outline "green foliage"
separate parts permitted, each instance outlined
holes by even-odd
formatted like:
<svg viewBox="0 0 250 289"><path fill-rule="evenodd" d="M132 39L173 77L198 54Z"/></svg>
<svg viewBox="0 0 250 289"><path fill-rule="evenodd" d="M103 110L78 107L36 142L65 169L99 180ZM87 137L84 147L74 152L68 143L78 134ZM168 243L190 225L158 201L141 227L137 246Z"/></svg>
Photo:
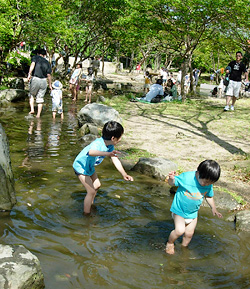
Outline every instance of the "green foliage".
<svg viewBox="0 0 250 289"><path fill-rule="evenodd" d="M13 68L17 68L17 67L25 64L29 65L31 64L31 60L18 53L15 51L13 52L11 52L6 59L6 62L10 63L13 67Z"/></svg>

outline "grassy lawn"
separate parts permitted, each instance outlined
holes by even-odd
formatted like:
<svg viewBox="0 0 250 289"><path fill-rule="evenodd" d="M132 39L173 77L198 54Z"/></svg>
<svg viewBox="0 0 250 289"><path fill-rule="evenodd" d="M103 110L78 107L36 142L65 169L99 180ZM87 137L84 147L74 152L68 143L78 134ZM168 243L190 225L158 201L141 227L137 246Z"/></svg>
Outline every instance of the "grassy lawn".
<svg viewBox="0 0 250 289"><path fill-rule="evenodd" d="M235 111L224 112L223 109L225 105L225 98L221 99L209 97L204 97L188 98L184 103L178 101L154 104L135 103L128 101L136 95L130 94L119 96L107 100L106 104L111 106L119 112L124 119L128 119L131 115L146 116L158 118L164 117L170 119L176 120L185 125L191 126L193 130L196 134L202 135L216 142L228 145L228 150L232 153L228 161L228 165L232 171L234 179L250 184L250 147L244 150L240 148L242 144L250 143L250 130L249 126L250 114L250 98L241 98L236 102ZM132 159L138 157L148 156L146 151L135 150L128 153Z"/></svg>

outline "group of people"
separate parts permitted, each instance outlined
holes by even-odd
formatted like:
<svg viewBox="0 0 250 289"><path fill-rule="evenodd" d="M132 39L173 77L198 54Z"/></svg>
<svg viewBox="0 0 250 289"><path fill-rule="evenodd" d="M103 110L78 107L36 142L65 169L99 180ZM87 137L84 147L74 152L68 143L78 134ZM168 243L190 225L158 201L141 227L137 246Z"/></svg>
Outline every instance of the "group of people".
<svg viewBox="0 0 250 289"><path fill-rule="evenodd" d="M47 84L51 90L52 104L52 115L54 119L57 112L61 117L62 120L64 117L63 110L62 89L63 85L58 79L52 83L51 73L52 75L52 68L55 64L54 62L50 64L46 57L47 54L45 49L34 50L34 53L32 54L31 63L27 79L29 83L30 89L29 93L30 115L35 115L35 101L37 105L37 112L36 117L40 118L43 106L44 101L44 97L47 90ZM80 88L80 82L82 81L86 83L86 95L85 102L91 103L92 91L94 76L96 76L99 68L100 63L97 57L89 64L91 65L88 69L88 73L86 76L82 71L82 64L76 64L76 67L71 76L69 81L69 85L73 100L76 101L77 99L78 92ZM65 65L67 65L68 61L68 49L65 45L65 53L61 55L63 56Z"/></svg>
<svg viewBox="0 0 250 289"><path fill-rule="evenodd" d="M77 64L75 69L72 74L69 82L70 84L70 90L72 95L72 99L75 101L76 101L78 96L78 92L80 88L80 85L81 81L85 82L86 86L85 91L86 89L86 95L85 102L91 103L92 92L94 77L94 71L92 67L88 67L87 72L88 70L88 74L86 75L82 73L82 64Z"/></svg>
<svg viewBox="0 0 250 289"><path fill-rule="evenodd" d="M144 82L144 93L146 93L145 97L143 97L140 99L149 102L159 102L170 97L173 99L177 99L177 91L176 84L175 86L176 81L173 75L173 73L168 73L167 68L166 70L163 66L160 70L159 74L155 73L152 72L152 68L151 65L148 65L145 72L144 77L145 81ZM152 81L153 77L157 77L156 81L153 85Z"/></svg>
<svg viewBox="0 0 250 289"><path fill-rule="evenodd" d="M212 214L221 218L222 214L217 211L213 198L214 194L213 189L213 184L220 178L220 166L215 160L206 160L200 163L196 171L186 172L178 176L174 171L169 172L169 176L168 181L169 185L178 187L170 210L175 224L175 228L170 234L166 246L166 253L170 254L174 254L174 243L179 237L183 235L182 246L187 247L191 240L197 224L198 215L198 211L204 199L205 198L212 210ZM127 181L134 181L133 177L127 174L123 167L121 162L118 157L119 151L115 150L114 146L118 144L121 140L124 130L123 126L119 123L115 121L108 121L104 126L102 130L102 137L96 139L82 150L76 157L73 163L73 168L76 175L86 190L86 195L84 199L83 211L85 215L89 215L97 193L101 185L100 181L94 168L101 163L105 157L110 157L113 163L122 176Z"/></svg>
<svg viewBox="0 0 250 289"><path fill-rule="evenodd" d="M174 221L175 229L170 233L166 247L166 253L170 254L174 254L174 243L178 237L183 236L182 244L185 248L190 242L194 233L197 223L197 214L203 200L205 198L212 210L213 215L216 215L221 218L223 216L217 211L213 197L213 184L220 178L220 166L215 160L204 160L198 167L196 171L183 173L178 177L175 172L169 172L169 176L168 183L172 186L178 186L171 208L172 216ZM100 181L94 168L101 163L105 157L110 157L117 170L118 170L126 181L134 181L133 177L127 174L123 167L121 162L117 156L121 153L114 148L121 140L124 130L123 126L119 123L115 121L108 121L104 126L102 132L102 136L91 143L82 150L76 157L73 163L73 169L80 181L87 191L84 201L84 214L89 215L96 195L101 185ZM35 96L38 106L37 118L40 117L41 112L48 81L52 97L54 103L52 107L54 118L56 110L63 116L62 107L62 84L57 80L51 83L51 68L50 64L46 59L46 51L42 49L33 57L29 72L28 79L30 82L30 103L31 109L30 113L34 115L34 100ZM156 85L162 86L158 90L154 88L148 92L156 90L158 94L163 92L162 79L158 79ZM78 70L71 79L75 79L76 75L80 76L81 65L78 65ZM172 84L173 80L168 78L166 87L168 87L168 82Z"/></svg>

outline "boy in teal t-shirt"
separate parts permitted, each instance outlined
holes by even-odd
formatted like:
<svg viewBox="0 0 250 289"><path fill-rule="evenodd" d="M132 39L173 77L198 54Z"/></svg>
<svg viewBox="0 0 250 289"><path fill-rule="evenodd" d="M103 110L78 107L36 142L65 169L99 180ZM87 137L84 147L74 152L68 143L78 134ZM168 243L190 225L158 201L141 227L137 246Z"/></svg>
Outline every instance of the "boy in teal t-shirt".
<svg viewBox="0 0 250 289"><path fill-rule="evenodd" d="M124 130L121 124L115 121L108 121L104 126L102 132L102 137L97 139L83 149L77 156L74 161L73 166L74 170L80 181L86 189L87 194L84 200L84 214L90 214L91 208L96 194L101 185L100 181L95 170L95 166L100 164L106 156L110 157L117 170L120 172L124 179L129 181L133 181L133 177L128 175L125 171L120 161L116 155L121 152L114 150L114 146L120 142Z"/></svg>
<svg viewBox="0 0 250 289"><path fill-rule="evenodd" d="M218 180L220 176L220 167L218 163L212 160L205 160L198 166L197 171L185 172L178 176L175 175L175 172L170 172L168 182L172 186L178 186L170 211L171 211L174 220L175 228L170 234L166 247L166 253L170 254L174 254L174 243L176 239L183 235L182 245L186 247L190 242L194 233L197 224L198 212L204 198L204 196L212 210L213 215L217 215L220 219L223 216L217 211L213 197L213 188L212 184Z"/></svg>

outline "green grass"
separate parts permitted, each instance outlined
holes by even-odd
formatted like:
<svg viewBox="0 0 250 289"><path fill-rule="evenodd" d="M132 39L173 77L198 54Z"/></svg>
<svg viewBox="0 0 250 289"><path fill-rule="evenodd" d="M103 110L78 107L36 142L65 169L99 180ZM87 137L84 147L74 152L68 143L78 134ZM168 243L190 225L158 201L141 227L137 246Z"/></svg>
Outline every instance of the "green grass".
<svg viewBox="0 0 250 289"><path fill-rule="evenodd" d="M207 136L211 135L228 136L243 140L248 140L249 130L249 115L250 99L241 99L236 102L236 110L233 112L224 112L223 110L225 103L225 99L196 97L198 98L189 98L183 103L178 101L174 102L153 104L146 104L137 102L135 103L128 101L135 95L128 94L109 99L106 102L107 105L111 106L115 109L125 118L133 112L139 115L153 118L159 116L164 117L171 122L171 117L189 125L198 132Z"/></svg>
<svg viewBox="0 0 250 289"><path fill-rule="evenodd" d="M145 150L140 149L136 148L129 148L124 150L123 149L123 154L125 154L121 157L126 160L129 160L137 162L139 158L143 158L142 157L146 158L155 157L156 155L150 153Z"/></svg>

